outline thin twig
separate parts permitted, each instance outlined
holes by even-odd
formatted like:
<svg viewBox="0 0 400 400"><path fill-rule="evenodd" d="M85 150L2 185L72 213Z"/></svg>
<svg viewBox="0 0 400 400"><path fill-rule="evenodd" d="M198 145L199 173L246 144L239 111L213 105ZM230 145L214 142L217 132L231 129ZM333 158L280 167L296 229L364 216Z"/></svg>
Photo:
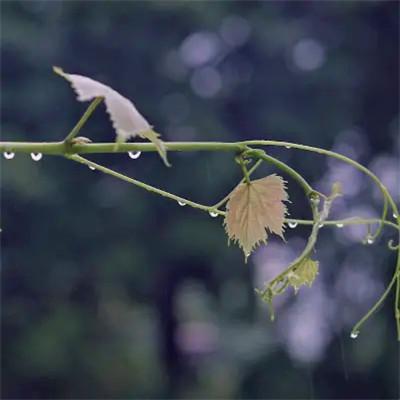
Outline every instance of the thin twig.
<svg viewBox="0 0 400 400"><path fill-rule="evenodd" d="M65 138L64 141L66 143L70 143L73 138L77 135L87 121L94 111L98 105L102 102L103 98L104 97L96 97L90 104L85 112L81 117L77 123Z"/></svg>

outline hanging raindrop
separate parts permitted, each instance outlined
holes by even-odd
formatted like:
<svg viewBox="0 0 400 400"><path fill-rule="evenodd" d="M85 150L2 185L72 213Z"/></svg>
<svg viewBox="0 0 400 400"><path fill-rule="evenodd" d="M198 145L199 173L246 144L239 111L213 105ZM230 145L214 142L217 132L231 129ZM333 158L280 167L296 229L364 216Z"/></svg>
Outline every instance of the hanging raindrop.
<svg viewBox="0 0 400 400"><path fill-rule="evenodd" d="M356 339L358 337L359 333L359 331L352 331L350 335L350 336L352 339Z"/></svg>
<svg viewBox="0 0 400 400"><path fill-rule="evenodd" d="M292 147L290 145L286 145L285 147L286 149L290 149Z"/></svg>
<svg viewBox="0 0 400 400"><path fill-rule="evenodd" d="M338 223L335 225L339 228L343 228L344 224L342 223Z"/></svg>
<svg viewBox="0 0 400 400"><path fill-rule="evenodd" d="M209 211L209 214L212 218L213 216L213 218L218 216L218 212L213 211Z"/></svg>
<svg viewBox="0 0 400 400"><path fill-rule="evenodd" d="M15 155L15 153L11 152L4 152L3 154L4 158L9 159L7 160L12 159L13 159Z"/></svg>
<svg viewBox="0 0 400 400"><path fill-rule="evenodd" d="M393 213L393 218L396 219L398 218L398 215L395 213Z"/></svg>
<svg viewBox="0 0 400 400"><path fill-rule="evenodd" d="M367 244L371 245L372 244L374 243L374 239L372 237L368 237L367 240Z"/></svg>
<svg viewBox="0 0 400 400"><path fill-rule="evenodd" d="M88 166L90 170L94 171L96 168L91 165Z"/></svg>
<svg viewBox="0 0 400 400"><path fill-rule="evenodd" d="M42 159L43 155L42 153L30 153L30 155L33 161L38 161Z"/></svg>
<svg viewBox="0 0 400 400"><path fill-rule="evenodd" d="M129 157L132 159L138 159L140 156L141 155L141 151L132 151L128 152Z"/></svg>
<svg viewBox="0 0 400 400"><path fill-rule="evenodd" d="M297 227L298 223L296 222L288 222L288 226L293 229Z"/></svg>
<svg viewBox="0 0 400 400"><path fill-rule="evenodd" d="M320 228L321 228L325 225L322 223L321 223L317 226Z"/></svg>
<svg viewBox="0 0 400 400"><path fill-rule="evenodd" d="M184 206L187 204L183 201L178 201L179 206Z"/></svg>

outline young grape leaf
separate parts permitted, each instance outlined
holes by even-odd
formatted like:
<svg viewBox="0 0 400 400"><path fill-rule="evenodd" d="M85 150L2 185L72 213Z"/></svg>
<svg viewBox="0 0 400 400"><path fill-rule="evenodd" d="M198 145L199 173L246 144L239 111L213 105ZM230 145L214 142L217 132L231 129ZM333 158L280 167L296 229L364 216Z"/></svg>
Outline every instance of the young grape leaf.
<svg viewBox="0 0 400 400"><path fill-rule="evenodd" d="M246 261L248 257L255 247L261 242L266 243L268 236L267 230L280 236L283 238L283 228L285 215L287 210L283 202L288 200L288 196L285 189L285 181L279 176L274 174L267 177L238 185L231 193L226 207L227 211L224 222L226 231L230 240L237 242L244 252Z"/></svg>
<svg viewBox="0 0 400 400"><path fill-rule="evenodd" d="M154 143L161 157L167 166L168 164L165 145L159 137L160 135L154 131L147 121L138 111L132 102L110 87L92 79L84 76L64 73L62 69L57 67L53 67L54 72L68 80L76 93L78 101L89 101L97 97L103 97L105 102L107 111L109 115L117 135L116 142L124 142L131 138L138 136L149 140Z"/></svg>
<svg viewBox="0 0 400 400"><path fill-rule="evenodd" d="M302 285L308 285L310 288L318 273L319 262L309 258L305 258L300 262L294 270L289 272L287 276L289 283L294 289L296 293Z"/></svg>

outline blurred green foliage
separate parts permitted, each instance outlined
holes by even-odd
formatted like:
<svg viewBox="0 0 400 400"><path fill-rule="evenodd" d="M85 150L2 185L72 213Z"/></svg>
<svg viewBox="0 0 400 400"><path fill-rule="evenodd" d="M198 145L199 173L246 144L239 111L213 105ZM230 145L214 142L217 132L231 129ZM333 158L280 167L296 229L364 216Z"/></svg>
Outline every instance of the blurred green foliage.
<svg viewBox="0 0 400 400"><path fill-rule="evenodd" d="M338 295L338 277L349 263L349 253L357 256L350 264L360 262L376 281L375 295L379 294L392 271L393 260L383 240L374 248L339 240L331 230L324 232L318 246L321 274L318 278L333 304L329 309L314 301L317 312L331 316L328 327L315 328L315 335L327 338L317 357L291 345L288 325L278 325L298 302L291 296L278 312L276 323L270 323L265 309L254 296L253 288L257 285L257 262L244 265L240 249L228 247L220 219L173 203L60 158L46 157L36 163L19 153L12 161L2 160L1 173L2 194L2 394L4 398L390 398L398 397L398 352L390 303L372 320L356 342L348 339L349 328L375 299L360 302ZM1 1L1 82L2 140L61 140L86 107L76 101L67 84L51 73L53 65L100 80L131 99L165 140L206 140L277 139L331 148L343 132L356 127L365 149L358 159L367 165L380 156L391 154L398 144L398 95L399 3L394 1L271 2L107 1ZM164 168L156 154L144 154L136 162L123 155L95 155L92 159L169 191L210 204L224 196L241 176L230 154L169 154L173 169ZM285 150L270 150L315 183L322 179L329 166L323 158ZM99 108L81 133L97 141L112 141L113 132L104 109ZM289 179L292 216L307 218L308 209L300 191ZM379 209L379 201L371 196L371 186L364 180L359 193L351 198L352 204L370 203ZM288 231L288 248L297 248L300 238ZM299 312L300 326L308 327L308 319ZM264 166L259 176L274 170ZM305 237L306 228L295 231Z"/></svg>

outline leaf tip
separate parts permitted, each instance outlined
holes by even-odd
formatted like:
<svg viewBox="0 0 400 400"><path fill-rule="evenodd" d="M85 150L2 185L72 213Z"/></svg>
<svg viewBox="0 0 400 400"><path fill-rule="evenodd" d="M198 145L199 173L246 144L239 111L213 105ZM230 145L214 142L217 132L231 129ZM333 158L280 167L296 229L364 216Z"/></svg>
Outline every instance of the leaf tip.
<svg viewBox="0 0 400 400"><path fill-rule="evenodd" d="M62 68L57 66L53 66L52 68L54 73L63 77L65 77L65 74Z"/></svg>
<svg viewBox="0 0 400 400"><path fill-rule="evenodd" d="M171 165L168 160L167 157L167 151L165 145L165 144L160 138L160 134L155 131L152 129L149 130L141 133L139 135L149 140L155 145L158 152L160 156L164 163L167 167L171 167Z"/></svg>

